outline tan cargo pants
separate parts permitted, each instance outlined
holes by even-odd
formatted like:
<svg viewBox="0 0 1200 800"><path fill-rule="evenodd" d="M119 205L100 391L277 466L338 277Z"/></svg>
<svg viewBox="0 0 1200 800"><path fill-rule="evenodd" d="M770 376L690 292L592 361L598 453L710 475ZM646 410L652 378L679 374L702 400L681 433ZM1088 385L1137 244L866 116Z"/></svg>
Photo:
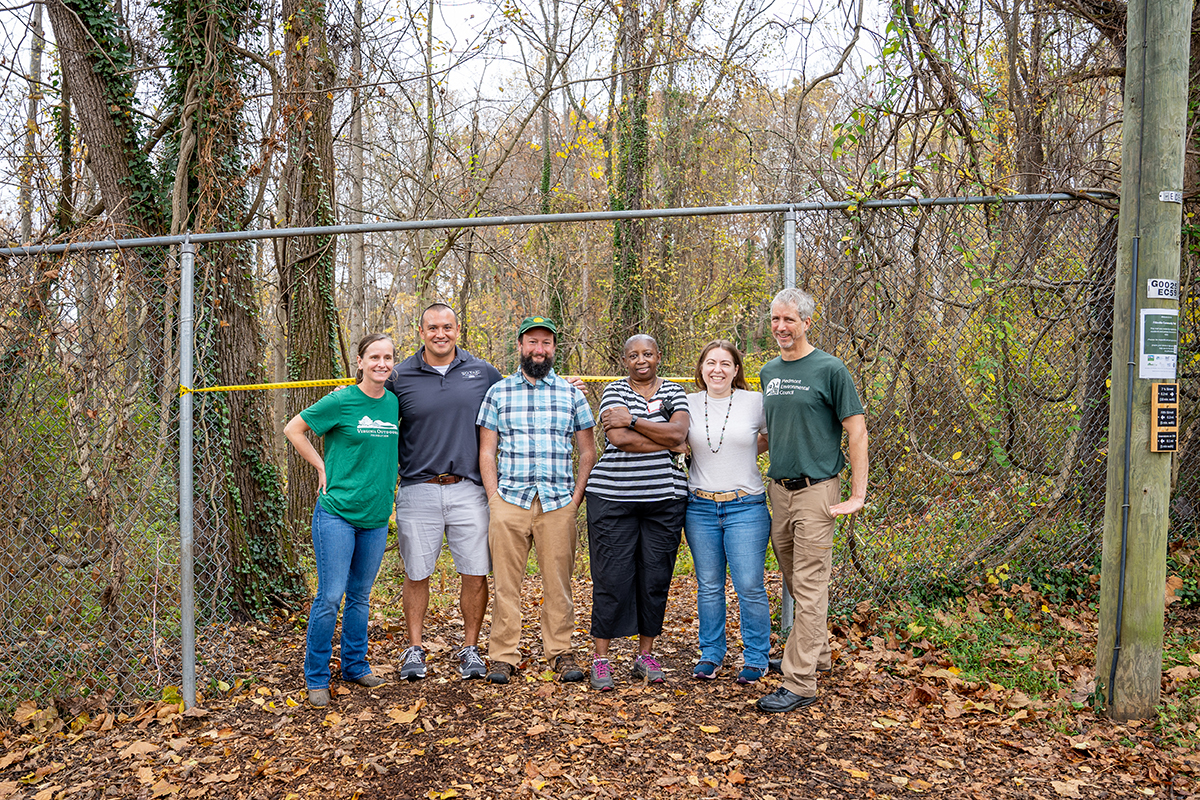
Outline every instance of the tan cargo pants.
<svg viewBox="0 0 1200 800"><path fill-rule="evenodd" d="M535 548L543 587L540 621L544 654L548 660L572 650L571 638L575 625L571 584L577 545L576 507L573 503L555 511L543 512L539 498L535 498L530 509L506 502L496 493L489 501L490 516L488 538L493 564L494 594L488 656L492 661L502 661L515 666L520 662L519 645L522 627L521 592L531 545Z"/></svg>
<svg viewBox="0 0 1200 800"><path fill-rule="evenodd" d="M828 509L839 501L840 481L836 478L792 492L772 480L768 488L771 505L771 539L785 584L795 601L795 615L791 631L785 646L782 666L784 687L800 696L814 696L817 692L816 672L830 668L830 651L827 624L833 536L837 522Z"/></svg>

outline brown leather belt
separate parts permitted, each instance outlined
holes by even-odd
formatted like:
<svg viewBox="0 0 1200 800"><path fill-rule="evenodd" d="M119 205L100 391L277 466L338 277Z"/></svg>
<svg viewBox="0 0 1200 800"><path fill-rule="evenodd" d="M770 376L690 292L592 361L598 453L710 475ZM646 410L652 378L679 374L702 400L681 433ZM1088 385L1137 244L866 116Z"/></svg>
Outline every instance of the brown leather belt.
<svg viewBox="0 0 1200 800"><path fill-rule="evenodd" d="M441 485L448 485L457 483L466 479L463 477L450 474L441 474L424 481L427 483Z"/></svg>
<svg viewBox="0 0 1200 800"><path fill-rule="evenodd" d="M824 478L811 478L804 476L797 478L789 478L779 479L777 482L789 491L794 491L806 488L832 479L837 476L831 476Z"/></svg>
<svg viewBox="0 0 1200 800"><path fill-rule="evenodd" d="M750 496L752 493L742 490L737 490L722 492L709 492L697 489L692 489L691 493L698 497L716 502L726 502L745 497Z"/></svg>

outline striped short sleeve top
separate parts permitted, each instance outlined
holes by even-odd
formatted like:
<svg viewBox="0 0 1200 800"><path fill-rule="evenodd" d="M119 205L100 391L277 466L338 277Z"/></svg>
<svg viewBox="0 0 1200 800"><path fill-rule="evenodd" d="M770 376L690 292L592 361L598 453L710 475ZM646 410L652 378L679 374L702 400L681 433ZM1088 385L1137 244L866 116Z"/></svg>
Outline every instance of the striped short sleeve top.
<svg viewBox="0 0 1200 800"><path fill-rule="evenodd" d="M650 453L627 453L608 443L602 456L589 477L587 492L607 499L652 502L687 497L687 480L682 468L678 466L670 451L662 450ZM633 389L625 378L609 385L602 394L599 413L613 407L627 407L633 416L656 422L667 422L675 411L688 411L687 395L681 385L664 380L649 401Z"/></svg>

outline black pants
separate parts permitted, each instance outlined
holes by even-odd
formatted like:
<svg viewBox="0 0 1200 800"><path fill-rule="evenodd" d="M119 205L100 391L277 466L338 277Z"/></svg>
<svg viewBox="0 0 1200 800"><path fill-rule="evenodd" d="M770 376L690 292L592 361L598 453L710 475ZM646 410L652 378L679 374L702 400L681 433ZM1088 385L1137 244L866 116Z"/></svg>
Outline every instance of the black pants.
<svg viewBox="0 0 1200 800"><path fill-rule="evenodd" d="M681 539L681 532L687 505L686 498L651 502L633 502L608 499L587 493L587 511L590 564L593 586L591 634L594 638L609 639L638 635L653 637L661 634L670 584Z"/></svg>

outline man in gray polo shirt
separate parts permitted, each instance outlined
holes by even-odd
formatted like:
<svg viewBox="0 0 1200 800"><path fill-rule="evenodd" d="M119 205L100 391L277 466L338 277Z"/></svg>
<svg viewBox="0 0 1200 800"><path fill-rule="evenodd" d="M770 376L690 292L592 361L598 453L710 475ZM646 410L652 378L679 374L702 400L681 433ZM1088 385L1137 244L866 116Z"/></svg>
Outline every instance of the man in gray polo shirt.
<svg viewBox="0 0 1200 800"><path fill-rule="evenodd" d="M464 645L458 652L460 675L466 679L485 677L486 667L477 646L488 597L487 576L491 567L488 539L489 508L479 469L479 436L475 420L487 389L502 378L494 367L457 346L460 327L453 309L436 302L421 315L419 333L424 344L416 353L396 365L385 386L399 399L400 427L400 481L396 503L398 542L406 573L402 601L411 645L403 653L399 678L415 680L426 676L426 653L421 635L429 597L429 582L442 548L443 533L461 579L460 606L464 624Z"/></svg>

